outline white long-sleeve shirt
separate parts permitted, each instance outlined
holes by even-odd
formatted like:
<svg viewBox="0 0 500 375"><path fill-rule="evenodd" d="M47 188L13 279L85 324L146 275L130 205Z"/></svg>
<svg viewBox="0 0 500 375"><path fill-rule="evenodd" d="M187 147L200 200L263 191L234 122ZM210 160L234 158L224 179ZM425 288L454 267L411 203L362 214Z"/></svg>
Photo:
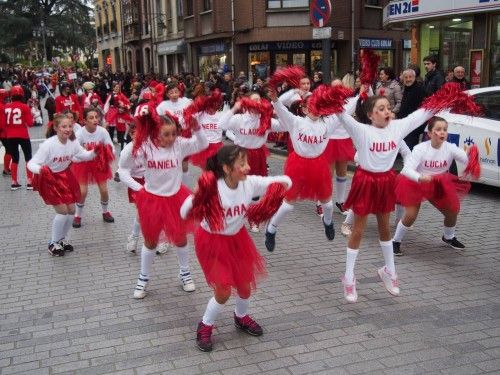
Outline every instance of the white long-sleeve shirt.
<svg viewBox="0 0 500 375"><path fill-rule="evenodd" d="M350 138L350 136L346 129L344 127L342 123L340 123L340 125L335 127L332 132L330 136L330 139L345 139ZM356 107L357 102L359 98L359 94L355 97L349 98L346 103L344 107L346 113L352 116L354 114Z"/></svg>
<svg viewBox="0 0 500 375"><path fill-rule="evenodd" d="M144 165L140 164L136 158L134 158L132 152L134 143L130 141L124 148L121 152L118 165L119 165L118 172L121 180L122 179L121 175L124 169L128 170L131 177L136 178L143 178L145 173Z"/></svg>
<svg viewBox="0 0 500 375"><path fill-rule="evenodd" d="M92 133L87 131L86 127L83 127L75 133L76 138L81 145L85 148L92 148L100 144L110 145L114 150L114 146L112 141L107 130L100 126L97 126L96 130Z"/></svg>
<svg viewBox="0 0 500 375"><path fill-rule="evenodd" d="M222 141L222 130L221 126L220 121L224 113L219 111L213 114L210 114L206 112L200 112L195 115L196 119L197 119L198 123L204 131L209 142L210 143L218 143Z"/></svg>
<svg viewBox="0 0 500 375"><path fill-rule="evenodd" d="M292 183L288 176L277 176L265 177L250 175L243 181L240 181L235 189L230 189L222 178L217 181L218 191L221 201L224 214L224 230L215 233L229 236L237 233L243 226L245 222L245 215L249 206L252 202L252 198L256 196L262 196L269 185L273 183L283 183L290 187ZM181 217L185 218L192 207L192 202L193 196L189 196L181 208ZM201 224L202 228L208 232L212 233L206 220L202 220Z"/></svg>
<svg viewBox="0 0 500 375"><path fill-rule="evenodd" d="M184 122L183 113L184 109L189 106L192 102L192 100L185 97L179 97L177 101L174 102L170 100L165 100L160 103L156 108L157 114L160 115L165 115L167 111L169 112L178 118L181 125L184 126Z"/></svg>
<svg viewBox="0 0 500 375"><path fill-rule="evenodd" d="M444 173L448 171L454 159L464 164L468 164L468 157L464 150L449 142L445 142L437 149L432 146L430 140L415 146L401 173L410 179L418 182L420 177L423 175L436 175Z"/></svg>
<svg viewBox="0 0 500 375"><path fill-rule="evenodd" d="M171 196L177 193L181 187L182 179L182 160L186 157L204 150L208 145L208 141L203 131L193 131L193 136L190 138L177 137L172 146L167 148L163 147L157 147L149 140L143 143L137 152L135 159L137 164L142 164L145 169L144 175L145 181L144 189L151 193L160 196ZM131 175L130 165L120 165L120 177L123 182L133 190L138 191L143 186L133 179Z"/></svg>
<svg viewBox="0 0 500 375"><path fill-rule="evenodd" d="M75 160L84 161L93 159L95 156L95 152L86 150L75 140L68 140L64 144L60 142L58 136L54 135L43 142L39 147L32 159L28 162L27 167L33 173L38 174L43 166L48 166L51 171L55 173L61 172L68 168L71 162Z"/></svg>
<svg viewBox="0 0 500 375"><path fill-rule="evenodd" d="M434 112L422 109L419 109L403 119L391 120L385 128L381 128L371 125L360 123L344 112L338 116L351 137L358 152L359 164L362 169L376 173L385 172L391 169L396 158L399 149L399 145L405 136L418 127L433 116Z"/></svg>

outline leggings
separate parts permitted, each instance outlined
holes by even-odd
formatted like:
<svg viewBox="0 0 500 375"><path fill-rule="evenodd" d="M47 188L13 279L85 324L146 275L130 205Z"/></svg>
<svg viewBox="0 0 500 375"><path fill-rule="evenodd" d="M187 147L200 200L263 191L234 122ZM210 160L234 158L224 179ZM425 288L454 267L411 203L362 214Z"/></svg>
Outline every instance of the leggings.
<svg viewBox="0 0 500 375"><path fill-rule="evenodd" d="M19 162L19 147L20 145L25 158L26 164L32 157L32 151L30 139L20 138L6 138L4 144L6 148L7 153L11 155L12 159L12 162L18 164Z"/></svg>
<svg viewBox="0 0 500 375"><path fill-rule="evenodd" d="M125 142L125 131L117 131L117 135L118 143L120 144L121 148L121 150L123 150Z"/></svg>
<svg viewBox="0 0 500 375"><path fill-rule="evenodd" d="M111 141L113 141L116 127L114 126L110 126L108 125L107 129L111 139Z"/></svg>

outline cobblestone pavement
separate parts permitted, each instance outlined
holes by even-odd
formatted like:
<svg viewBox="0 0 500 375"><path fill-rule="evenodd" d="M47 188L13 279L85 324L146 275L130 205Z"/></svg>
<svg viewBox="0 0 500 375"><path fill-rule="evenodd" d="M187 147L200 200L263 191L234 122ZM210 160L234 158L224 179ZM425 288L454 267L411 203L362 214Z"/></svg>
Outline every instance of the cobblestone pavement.
<svg viewBox="0 0 500 375"><path fill-rule="evenodd" d="M355 305L345 303L339 278L343 274L346 240L340 233L341 214L333 214L338 235L332 243L325 239L323 228L311 202L300 202L277 233L277 249L271 254L264 250L263 233L251 234L267 260L269 275L252 298L250 312L265 329L263 337L250 337L235 330L232 320L233 302L229 302L216 325L213 353L201 353L195 346L195 330L211 294L194 255L190 258L197 289L192 295L183 292L177 279L177 263L173 251L156 258L148 295L144 300L133 300L132 295L139 269L139 256L127 253L124 246L132 223L133 208L126 201L126 187L110 181L110 208L117 221L113 224L102 223L97 188L91 188L84 213L82 228L69 233L76 250L62 258L51 258L46 251L53 213L35 193L24 190L10 192L8 178L0 178L0 231L2 243L0 305L0 374L43 374L238 374L359 374L467 374L500 372L500 316L499 189L476 187L464 202L456 234L468 246L464 252L442 246L441 237L441 217L427 203L404 244L405 256L396 259L403 294L397 298L390 296L376 277L376 269L384 262L376 237L375 221L371 217L356 268L359 300ZM270 159L271 174L279 174L284 159L273 155ZM32 130L33 139L42 136L39 128Z"/></svg>

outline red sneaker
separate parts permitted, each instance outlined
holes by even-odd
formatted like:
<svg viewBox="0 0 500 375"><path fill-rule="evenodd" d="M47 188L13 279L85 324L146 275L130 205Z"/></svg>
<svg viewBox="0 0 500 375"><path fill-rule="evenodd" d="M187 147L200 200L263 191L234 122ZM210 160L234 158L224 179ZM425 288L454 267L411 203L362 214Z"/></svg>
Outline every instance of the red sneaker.
<svg viewBox="0 0 500 375"><path fill-rule="evenodd" d="M212 350L212 342L211 338L212 334L213 326L204 324L201 320L198 325L197 332L197 346L200 350L204 352L208 352Z"/></svg>
<svg viewBox="0 0 500 375"><path fill-rule="evenodd" d="M319 217L323 217L323 209L321 204L316 204L316 212Z"/></svg>
<svg viewBox="0 0 500 375"><path fill-rule="evenodd" d="M238 317L234 314L234 320L236 328L237 328L253 336L260 336L263 334L263 330L261 326L256 322L248 315L244 315L246 316L240 318Z"/></svg>
<svg viewBox="0 0 500 375"><path fill-rule="evenodd" d="M81 226L81 217L79 217L75 216L73 220L72 226L74 227L72 228L80 228Z"/></svg>
<svg viewBox="0 0 500 375"><path fill-rule="evenodd" d="M113 223L114 221L114 219L110 212L109 211L107 212L102 214L103 218L103 221L109 223Z"/></svg>

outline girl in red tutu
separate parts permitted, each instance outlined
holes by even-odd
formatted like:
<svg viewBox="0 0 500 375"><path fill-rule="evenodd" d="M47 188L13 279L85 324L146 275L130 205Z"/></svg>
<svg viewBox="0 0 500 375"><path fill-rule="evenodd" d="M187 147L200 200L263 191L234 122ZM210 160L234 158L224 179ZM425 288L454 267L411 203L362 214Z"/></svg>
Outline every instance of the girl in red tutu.
<svg viewBox="0 0 500 375"><path fill-rule="evenodd" d="M113 83L113 92L109 94L106 100L104 107L104 119L107 124L107 129L109 133L111 139L113 142L116 128L115 120L119 109L120 103L130 108L130 103L128 99L121 91L121 85L118 83Z"/></svg>
<svg viewBox="0 0 500 375"><path fill-rule="evenodd" d="M93 149L97 147L107 150L100 155L101 163L98 159L79 163L72 164L72 171L80 184L81 198L77 204L73 225L74 228L81 228L81 219L89 184L97 184L100 194L103 222L114 223L114 219L108 209L109 196L108 192L107 181L112 178L111 162L114 158L114 148L110 137L107 131L99 125L101 121L101 113L96 109L88 108L84 110L84 126L75 134L78 142L86 149Z"/></svg>
<svg viewBox="0 0 500 375"><path fill-rule="evenodd" d="M180 270L179 275L184 291L191 292L196 289L189 270L189 250L187 242L187 232L192 229L192 223L181 219L179 210L185 199L189 196L190 192L182 183L182 160L186 157L202 150L208 146L208 141L203 131L199 128L193 131L193 135L190 139L176 136L181 129L179 124L173 116L168 115L158 116L154 110L154 106L144 105L139 115L132 153L137 165L143 165L145 169L144 176L145 182L144 186L139 182L133 179L131 175L131 167L121 163L120 168L120 178L129 187L136 192L135 196L144 242L141 253L141 268L134 294L134 298L141 299L146 296L146 287L150 277L155 251L159 241L160 233L164 232L168 241L176 247Z"/></svg>
<svg viewBox="0 0 500 375"><path fill-rule="evenodd" d="M389 223L390 214L394 209L396 199L394 194L395 180L395 173L392 169L401 142L406 135L433 116L434 111L421 109L414 112L404 119L393 120L389 102L385 97L371 96L363 104L363 112L358 114L358 118L362 119L363 123L358 122L345 110L339 117L345 128L351 137L357 150L359 158L359 166L355 171L350 192L344 206L347 210L351 207L355 215L353 229L348 241L346 267L346 273L342 280L344 287L344 295L348 302L357 302L356 280L354 276L354 266L361 240L369 214L375 214L377 218L379 235L379 242L385 261L385 266L378 270L378 274L389 293L396 296L400 294L394 260Z"/></svg>
<svg viewBox="0 0 500 375"><path fill-rule="evenodd" d="M197 330L197 345L201 351L212 351L211 336L215 321L234 290L237 294L235 305L234 319L236 327L253 336L261 336L264 330L247 313L251 291L255 290L257 281L265 275L265 261L257 250L244 225L245 217L253 197L262 195L270 183L280 183L291 187L291 180L286 176L265 177L257 176L248 176L250 169L245 148L234 145L229 145L221 148L216 155L207 161L207 170L198 181L198 192L186 200L181 209L181 217L187 217L189 212L197 219L202 219L201 226L195 231L195 247L197 256L208 284L214 289L214 296L210 300ZM218 208L220 213L215 222L202 213L200 218L197 213L203 212L206 207L211 213Z"/></svg>
<svg viewBox="0 0 500 375"><path fill-rule="evenodd" d="M433 205L444 215L443 242L455 249L464 249L465 247L455 236L455 230L458 214L460 210L460 199L464 197L470 188L470 183L458 180L458 178L448 172L453 160L468 164L468 158L465 152L454 144L447 142L448 130L448 125L445 119L436 116L430 120L427 127L429 140L414 147L410 158L397 180L396 191L396 198L405 208L404 218L398 222L393 241L394 255L403 255L400 246L406 233L416 220L422 201L427 200Z"/></svg>
<svg viewBox="0 0 500 375"><path fill-rule="evenodd" d="M66 251L73 251L73 246L65 241L72 222L76 202L80 201L80 188L78 182L69 167L73 159L84 160L92 160L95 156L95 152L86 150L76 141L72 127L72 120L64 115L55 114L52 127L48 132L49 138L41 144L34 156L28 163L27 168L35 174L34 181L34 187L47 205L52 205L56 213L52 226L52 234L48 249L49 253L53 256L63 256Z"/></svg>

